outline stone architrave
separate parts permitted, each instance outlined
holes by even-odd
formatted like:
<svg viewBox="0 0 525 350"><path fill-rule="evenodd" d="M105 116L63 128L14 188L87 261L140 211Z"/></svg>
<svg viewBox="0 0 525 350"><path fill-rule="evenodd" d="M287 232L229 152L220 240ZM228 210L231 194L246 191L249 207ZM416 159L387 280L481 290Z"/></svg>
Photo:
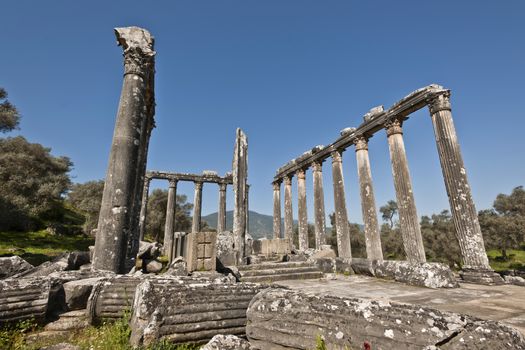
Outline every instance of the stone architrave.
<svg viewBox="0 0 525 350"><path fill-rule="evenodd" d="M226 196L227 184L225 183L220 183L219 186L219 206L218 211L217 232L220 233L226 231Z"/></svg>
<svg viewBox="0 0 525 350"><path fill-rule="evenodd" d="M342 164L342 151L335 151L331 153L332 159L332 170L334 193L335 215L337 235L338 256L342 258L352 258L351 250L351 246L349 230L349 224L347 210L346 206L345 191Z"/></svg>
<svg viewBox="0 0 525 350"><path fill-rule="evenodd" d="M239 127L236 131L236 139L234 149L234 153L232 171L234 198L233 227L233 232L235 239L235 249L237 253L237 263L242 264L244 260L245 250L245 243L247 227L246 217L247 213L246 203L247 191L248 161L248 144L246 135Z"/></svg>
<svg viewBox="0 0 525 350"><path fill-rule="evenodd" d="M370 260L383 260L380 234L379 229L373 185L368 152L368 141L366 137L361 136L354 140L357 162L358 175L360 187L361 203L364 226L367 257Z"/></svg>
<svg viewBox="0 0 525 350"><path fill-rule="evenodd" d="M194 208L192 222L192 231L190 232L200 232L201 224L202 199L202 191L203 183L201 182L195 182L194 185L195 185L194 196Z"/></svg>
<svg viewBox="0 0 525 350"><path fill-rule="evenodd" d="M275 240L281 238L281 211L280 188L280 182L274 182L273 185L273 236Z"/></svg>
<svg viewBox="0 0 525 350"><path fill-rule="evenodd" d="M293 218L292 195L292 181L291 177L287 176L284 179L284 238L288 240L291 250L293 246Z"/></svg>
<svg viewBox="0 0 525 350"><path fill-rule="evenodd" d="M176 198L177 186L177 180L170 180L169 183L168 195L167 202L166 217L164 229L164 247L164 255L170 255L171 249L170 249L172 242L175 225Z"/></svg>
<svg viewBox="0 0 525 350"><path fill-rule="evenodd" d="M395 188L399 214L400 227L402 232L404 249L406 254L407 260L412 263L419 263L426 262L426 258L422 238L417 211L413 194L412 186L403 138L402 124L402 120L395 118L385 124L388 140Z"/></svg>
<svg viewBox="0 0 525 350"><path fill-rule="evenodd" d="M151 179L149 178L145 178L143 191L142 192L141 208L140 212L139 225L139 241L143 241L144 239L145 232L146 226L147 206L149 195L149 190Z"/></svg>
<svg viewBox="0 0 525 350"><path fill-rule="evenodd" d="M125 272L127 249L128 244L133 232L133 213L139 214L140 210L136 210L137 188L143 188L136 183L142 179L141 171L145 155L146 145L140 143L149 141L140 136L147 124L144 120L150 117L148 109L151 102L153 92L151 84L153 80L155 51L153 49L154 40L148 31L137 27L115 28L117 40L124 50L124 78L110 154L99 218L94 253L93 268L121 273Z"/></svg>
<svg viewBox="0 0 525 350"><path fill-rule="evenodd" d="M305 174L305 169L301 169L297 171L297 179L298 201L298 234L299 250L304 251L309 248L308 241L308 232L307 209L306 195Z"/></svg>
<svg viewBox="0 0 525 350"><path fill-rule="evenodd" d="M322 166L322 162L313 162L313 179L314 201L315 225L315 249L320 250L321 246L326 244L326 234L325 215L324 194L323 183Z"/></svg>
<svg viewBox="0 0 525 350"><path fill-rule="evenodd" d="M473 200L452 117L450 101L450 91L436 96L429 101L429 108L434 129L435 137L446 188L449 200L456 233L462 255L463 265L463 276L465 279L465 273L481 274L486 283L501 283L501 277L493 272L489 264L475 206Z"/></svg>

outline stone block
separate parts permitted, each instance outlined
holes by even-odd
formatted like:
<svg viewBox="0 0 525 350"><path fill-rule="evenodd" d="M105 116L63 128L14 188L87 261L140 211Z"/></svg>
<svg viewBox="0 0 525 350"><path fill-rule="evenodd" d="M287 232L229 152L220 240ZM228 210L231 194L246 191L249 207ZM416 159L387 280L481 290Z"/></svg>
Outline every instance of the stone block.
<svg viewBox="0 0 525 350"><path fill-rule="evenodd" d="M267 257L277 255L285 255L290 253L289 244L289 239L282 239L276 238L274 239L269 239L255 240L259 242L258 245L260 244L260 254L261 254Z"/></svg>
<svg viewBox="0 0 525 350"><path fill-rule="evenodd" d="M0 281L0 326L7 324L15 324L20 321L32 319L39 323L43 322L48 308L51 286L51 282L50 278L25 278L7 279Z"/></svg>
<svg viewBox="0 0 525 350"><path fill-rule="evenodd" d="M192 232L187 235L186 244L186 249L187 254L186 257L188 272L197 271L216 271L217 241L217 232Z"/></svg>
<svg viewBox="0 0 525 350"><path fill-rule="evenodd" d="M440 311L432 308L378 300L317 295L297 291L274 289L268 289L256 294L247 311L247 319L246 334L252 346L261 350L315 349L316 339L320 335L325 341L327 349L361 349L366 341L373 350L400 349L412 350L431 349L489 349L494 350L525 349L525 341L522 335L514 329L499 322L482 320L466 315Z"/></svg>
<svg viewBox="0 0 525 350"><path fill-rule="evenodd" d="M94 277L96 278L91 278L72 281L63 284L65 302L67 306L68 310L79 310L87 308L87 302L92 290L94 285L102 279L101 277Z"/></svg>
<svg viewBox="0 0 525 350"><path fill-rule="evenodd" d="M380 278L393 279L397 281L411 285L432 288L457 288L459 285L454 275L448 266L440 263L411 263L404 261L398 261L387 260L383 261L373 261L375 276Z"/></svg>
<svg viewBox="0 0 525 350"><path fill-rule="evenodd" d="M505 281L508 285L509 284L520 286L525 286L525 279L521 277L517 276L505 276Z"/></svg>
<svg viewBox="0 0 525 350"><path fill-rule="evenodd" d="M250 350L254 349L249 342L244 339L238 337L233 335L215 335L210 341L201 348L201 350Z"/></svg>
<svg viewBox="0 0 525 350"><path fill-rule="evenodd" d="M10 257L0 257L0 279L8 278L9 277L29 270L34 268L32 265L19 256L15 255Z"/></svg>

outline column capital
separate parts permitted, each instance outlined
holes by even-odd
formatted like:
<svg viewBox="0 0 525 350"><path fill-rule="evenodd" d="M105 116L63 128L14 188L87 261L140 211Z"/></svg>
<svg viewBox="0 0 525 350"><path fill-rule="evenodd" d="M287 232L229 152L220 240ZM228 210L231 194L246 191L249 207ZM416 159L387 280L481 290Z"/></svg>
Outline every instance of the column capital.
<svg viewBox="0 0 525 350"><path fill-rule="evenodd" d="M292 181L292 176L285 176L284 179L284 184L287 185L291 185Z"/></svg>
<svg viewBox="0 0 525 350"><path fill-rule="evenodd" d="M355 146L355 150L356 152L362 150L368 150L368 138L363 135L361 135L359 136L353 140L353 142Z"/></svg>
<svg viewBox="0 0 525 350"><path fill-rule="evenodd" d="M300 179L304 180L305 178L305 169L298 169L296 173L297 175L298 180Z"/></svg>
<svg viewBox="0 0 525 350"><path fill-rule="evenodd" d="M332 152L331 151L332 163L342 163L342 150L336 150Z"/></svg>
<svg viewBox="0 0 525 350"><path fill-rule="evenodd" d="M222 191L226 191L227 189L227 184L225 183L219 183L219 190Z"/></svg>
<svg viewBox="0 0 525 350"><path fill-rule="evenodd" d="M317 160L312 163L312 165L313 171L318 172L322 172L322 166L323 160Z"/></svg>
<svg viewBox="0 0 525 350"><path fill-rule="evenodd" d="M114 29L118 44L123 48L125 75L130 74L135 74L145 78L147 78L153 67L154 61L154 57L156 53L153 48L154 44L154 38L147 30L136 27L124 27Z"/></svg>
<svg viewBox="0 0 525 350"><path fill-rule="evenodd" d="M280 191L280 182L275 182L271 183L273 184L273 190L276 191Z"/></svg>
<svg viewBox="0 0 525 350"><path fill-rule="evenodd" d="M399 118L394 117L386 122L384 125L387 133L387 137L395 134L403 134L402 125L403 121Z"/></svg>
<svg viewBox="0 0 525 350"><path fill-rule="evenodd" d="M199 181L195 181L194 184L196 190L202 190L203 184L203 182Z"/></svg>
<svg viewBox="0 0 525 350"><path fill-rule="evenodd" d="M450 111L451 109L450 98L450 91L446 91L445 93L437 95L438 96L435 95L427 99L426 103L427 102L429 110L431 115L438 112L443 110L447 110Z"/></svg>
<svg viewBox="0 0 525 350"><path fill-rule="evenodd" d="M176 188L177 186L178 180L172 179L170 179L169 182L169 187L172 188Z"/></svg>

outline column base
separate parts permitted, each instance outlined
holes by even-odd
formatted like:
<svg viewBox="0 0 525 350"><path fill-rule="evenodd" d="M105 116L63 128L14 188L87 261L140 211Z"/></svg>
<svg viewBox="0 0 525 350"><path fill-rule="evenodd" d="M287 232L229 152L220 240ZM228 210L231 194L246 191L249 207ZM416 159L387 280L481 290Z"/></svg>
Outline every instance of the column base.
<svg viewBox="0 0 525 350"><path fill-rule="evenodd" d="M497 273L492 270L486 269L463 269L460 273L461 279L462 277L463 282L470 283L486 285L501 285L506 283L501 276Z"/></svg>

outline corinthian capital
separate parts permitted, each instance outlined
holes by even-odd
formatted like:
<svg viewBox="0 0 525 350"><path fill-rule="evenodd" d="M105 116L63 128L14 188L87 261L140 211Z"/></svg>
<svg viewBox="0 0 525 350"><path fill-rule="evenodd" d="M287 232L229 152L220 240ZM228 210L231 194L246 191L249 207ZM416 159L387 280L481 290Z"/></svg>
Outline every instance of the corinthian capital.
<svg viewBox="0 0 525 350"><path fill-rule="evenodd" d="M431 115L440 111L445 110L451 110L450 97L450 91L446 91L445 93L434 96L428 99L427 102L429 109Z"/></svg>
<svg viewBox="0 0 525 350"><path fill-rule="evenodd" d="M154 38L147 30L137 27L124 27L114 29L118 44L123 48L125 74L136 74L145 78L146 78L153 68L155 52L154 49Z"/></svg>
<svg viewBox="0 0 525 350"><path fill-rule="evenodd" d="M368 150L368 139L364 136L357 136L359 137L355 138L353 142L355 146L355 150L357 151L362 150Z"/></svg>
<svg viewBox="0 0 525 350"><path fill-rule="evenodd" d="M387 136L390 136L396 134L401 134L403 133L402 126L402 122L401 120L397 118L393 118L385 123L386 133L387 131Z"/></svg>

